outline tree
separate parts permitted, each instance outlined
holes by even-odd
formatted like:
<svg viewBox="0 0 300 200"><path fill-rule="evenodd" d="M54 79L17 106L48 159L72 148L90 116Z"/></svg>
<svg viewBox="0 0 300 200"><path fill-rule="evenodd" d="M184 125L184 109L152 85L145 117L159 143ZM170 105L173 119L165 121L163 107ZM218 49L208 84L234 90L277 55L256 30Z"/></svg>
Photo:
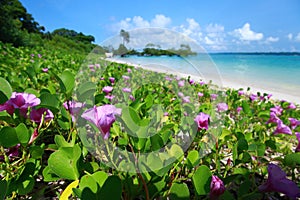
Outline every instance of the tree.
<svg viewBox="0 0 300 200"><path fill-rule="evenodd" d="M125 41L127 43L129 43L130 39L130 37L129 33L122 29L121 28L120 35L122 38L122 44L125 45Z"/></svg>
<svg viewBox="0 0 300 200"><path fill-rule="evenodd" d="M45 29L44 27L39 25L34 19L31 14L27 13L27 11L23 5L21 4L19 0L1 0L0 3L0 40L8 43L12 43L16 46L19 46L23 44L25 38L28 34L26 33L34 33L41 34Z"/></svg>
<svg viewBox="0 0 300 200"><path fill-rule="evenodd" d="M118 49L113 53L116 55L125 56L128 52L128 50L125 45L121 44L120 44Z"/></svg>
<svg viewBox="0 0 300 200"><path fill-rule="evenodd" d="M59 28L61 29L57 29L52 32L52 35L57 35L68 38L68 39L72 39L72 40L81 42L85 43L89 43L89 44L95 41L95 38L93 36L89 35L85 35L81 32L79 33L73 30L71 30L64 28Z"/></svg>

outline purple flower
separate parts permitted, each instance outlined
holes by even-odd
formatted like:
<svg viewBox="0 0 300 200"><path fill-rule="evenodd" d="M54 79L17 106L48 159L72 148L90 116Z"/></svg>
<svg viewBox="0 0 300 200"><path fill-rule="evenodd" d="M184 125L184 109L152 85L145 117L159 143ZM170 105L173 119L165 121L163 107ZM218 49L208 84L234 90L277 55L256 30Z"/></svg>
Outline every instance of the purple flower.
<svg viewBox="0 0 300 200"><path fill-rule="evenodd" d="M185 82L183 81L185 80L180 80L182 81L178 81L178 85L179 87L183 87Z"/></svg>
<svg viewBox="0 0 300 200"><path fill-rule="evenodd" d="M257 99L257 95L255 94L251 94L249 98L250 98L251 101L255 101Z"/></svg>
<svg viewBox="0 0 300 200"><path fill-rule="evenodd" d="M218 103L217 106L217 108L219 112L223 111L227 111L228 109L228 105L225 103Z"/></svg>
<svg viewBox="0 0 300 200"><path fill-rule="evenodd" d="M105 78L103 77L101 77L100 80L105 80Z"/></svg>
<svg viewBox="0 0 300 200"><path fill-rule="evenodd" d="M34 57L34 54L29 55L32 57Z"/></svg>
<svg viewBox="0 0 300 200"><path fill-rule="evenodd" d="M295 134L297 138L298 142L298 146L297 146L295 151L298 152L300 152L300 132L295 132Z"/></svg>
<svg viewBox="0 0 300 200"><path fill-rule="evenodd" d="M44 120L45 122L49 121L54 118L54 116L52 112L48 109L44 108L41 108L37 109L33 108L30 113L30 119L33 121L37 123L40 123L42 121L42 117L44 116Z"/></svg>
<svg viewBox="0 0 300 200"><path fill-rule="evenodd" d="M124 75L121 77L125 80L129 80L131 78L128 76Z"/></svg>
<svg viewBox="0 0 300 200"><path fill-rule="evenodd" d="M131 95L128 97L133 101L135 101L135 98Z"/></svg>
<svg viewBox="0 0 300 200"><path fill-rule="evenodd" d="M244 91L240 90L238 92L239 97L240 96L244 95Z"/></svg>
<svg viewBox="0 0 300 200"><path fill-rule="evenodd" d="M123 88L122 91L128 93L132 92L131 91L131 88Z"/></svg>
<svg viewBox="0 0 300 200"><path fill-rule="evenodd" d="M46 73L46 71L47 73L49 69L47 68L42 68L42 71Z"/></svg>
<svg viewBox="0 0 300 200"><path fill-rule="evenodd" d="M295 199L300 196L300 190L297 185L297 184L290 180L286 178L286 174L280 167L272 163L268 165L268 177L267 181L264 184L260 185L258 189L262 192L279 192L285 194L290 198Z"/></svg>
<svg viewBox="0 0 300 200"><path fill-rule="evenodd" d="M190 103L190 96L186 96L182 98L183 103Z"/></svg>
<svg viewBox="0 0 300 200"><path fill-rule="evenodd" d="M19 93L13 92L11 98L6 102L8 105L6 105L6 108L11 109L10 104L15 110L16 108L20 109L20 113L23 117L27 117L27 112L29 107L31 107L36 106L40 104L40 99L35 96L36 95L25 93ZM11 112L11 110L8 111Z"/></svg>
<svg viewBox="0 0 300 200"><path fill-rule="evenodd" d="M215 101L218 96L217 94L211 94L210 97L213 102L214 99Z"/></svg>
<svg viewBox="0 0 300 200"><path fill-rule="evenodd" d="M40 99L39 99L33 94L23 93L19 93L13 92L11 97L9 101L15 107L13 108L26 109L29 107L31 107L36 106L40 104Z"/></svg>
<svg viewBox="0 0 300 200"><path fill-rule="evenodd" d="M264 96L260 96L260 100L263 101L265 100L265 97Z"/></svg>
<svg viewBox="0 0 300 200"><path fill-rule="evenodd" d="M129 68L127 68L127 72L130 73L133 71Z"/></svg>
<svg viewBox="0 0 300 200"><path fill-rule="evenodd" d="M200 114L196 116L194 120L197 124L198 126L198 130L206 129L207 131L209 124L210 117L209 115L202 112L200 113L198 113Z"/></svg>
<svg viewBox="0 0 300 200"><path fill-rule="evenodd" d="M205 83L204 81L200 81L199 83L202 87Z"/></svg>
<svg viewBox="0 0 300 200"><path fill-rule="evenodd" d="M113 88L114 87L108 86L104 86L106 87L103 87L102 91L106 93L107 94L111 92L112 92Z"/></svg>
<svg viewBox="0 0 300 200"><path fill-rule="evenodd" d="M269 100L273 95L272 94L268 94L267 97Z"/></svg>
<svg viewBox="0 0 300 200"><path fill-rule="evenodd" d="M168 112L164 112L163 116L169 116L169 113Z"/></svg>
<svg viewBox="0 0 300 200"><path fill-rule="evenodd" d="M198 97L200 97L204 96L204 94L200 92L198 92Z"/></svg>
<svg viewBox="0 0 300 200"><path fill-rule="evenodd" d="M96 125L100 131L104 139L108 139L111 126L115 121L116 119L116 115L121 115L121 109L116 108L114 105L104 105L98 107L94 106L93 108L87 110L81 115L82 117L83 118Z"/></svg>
<svg viewBox="0 0 300 200"><path fill-rule="evenodd" d="M178 92L178 96L181 97L185 96L184 95L182 92Z"/></svg>
<svg viewBox="0 0 300 200"><path fill-rule="evenodd" d="M300 152L300 132L295 132L295 134L297 138L298 142L298 146L297 146L295 151L298 152Z"/></svg>
<svg viewBox="0 0 300 200"><path fill-rule="evenodd" d="M294 103L290 103L290 105L286 108L291 109L296 109L296 105Z"/></svg>
<svg viewBox="0 0 300 200"><path fill-rule="evenodd" d="M270 119L265 123L267 124L272 123L276 123L277 125L278 121L280 121L280 120L274 112L270 112Z"/></svg>
<svg viewBox="0 0 300 200"><path fill-rule="evenodd" d="M271 107L270 111L275 113L277 116L282 114L283 108L282 110L281 106L276 106L272 108Z"/></svg>
<svg viewBox="0 0 300 200"><path fill-rule="evenodd" d="M172 78L171 78L167 76L166 75L165 80L170 81L172 81Z"/></svg>
<svg viewBox="0 0 300 200"><path fill-rule="evenodd" d="M4 104L0 105L0 111L2 111L6 110L8 114L9 113L11 116L14 112L14 106L9 103L9 101L5 102Z"/></svg>
<svg viewBox="0 0 300 200"><path fill-rule="evenodd" d="M41 58L42 57L41 54L38 54L38 57Z"/></svg>
<svg viewBox="0 0 300 200"><path fill-rule="evenodd" d="M95 64L95 67L100 68L100 64Z"/></svg>
<svg viewBox="0 0 300 200"><path fill-rule="evenodd" d="M195 83L196 82L192 79L190 79L189 82L191 85Z"/></svg>
<svg viewBox="0 0 300 200"><path fill-rule="evenodd" d="M240 114L241 109L242 110L244 109L241 107L239 107L236 109L238 114L239 112Z"/></svg>
<svg viewBox="0 0 300 200"><path fill-rule="evenodd" d="M213 175L212 178L210 186L210 199L218 199L218 197L224 193L226 189L222 180L217 176Z"/></svg>
<svg viewBox="0 0 300 200"><path fill-rule="evenodd" d="M291 130L287 125L283 124L284 123L280 120L278 120L276 130L274 131L274 135L282 133L283 134L287 134L292 135L292 131Z"/></svg>
<svg viewBox="0 0 300 200"><path fill-rule="evenodd" d="M66 101L68 102L64 102L63 105L66 110L68 110L71 115L72 119L73 123L74 122L77 120L75 119L81 110L85 105L84 103L73 101Z"/></svg>
<svg viewBox="0 0 300 200"><path fill-rule="evenodd" d="M113 95L105 95L105 98L111 101L112 101L115 96Z"/></svg>
<svg viewBox="0 0 300 200"><path fill-rule="evenodd" d="M294 118L287 118L289 119L291 128L294 129L298 126L300 125L300 120L298 120Z"/></svg>
<svg viewBox="0 0 300 200"><path fill-rule="evenodd" d="M113 77L109 77L109 81L113 84L115 83L115 78Z"/></svg>
<svg viewBox="0 0 300 200"><path fill-rule="evenodd" d="M88 66L92 72L96 72L95 71L94 65L88 65Z"/></svg>
<svg viewBox="0 0 300 200"><path fill-rule="evenodd" d="M19 152L20 144L16 144L18 145L11 147L7 149L5 149L5 153L9 158L11 161L14 157L18 157L19 156ZM0 161L4 161L4 156L0 156Z"/></svg>

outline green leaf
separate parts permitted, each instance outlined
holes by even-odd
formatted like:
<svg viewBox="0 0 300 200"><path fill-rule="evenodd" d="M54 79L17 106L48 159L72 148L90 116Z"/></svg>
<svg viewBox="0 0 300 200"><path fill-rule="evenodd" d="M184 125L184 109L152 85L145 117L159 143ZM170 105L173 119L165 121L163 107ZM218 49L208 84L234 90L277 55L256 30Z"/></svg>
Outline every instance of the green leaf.
<svg viewBox="0 0 300 200"><path fill-rule="evenodd" d="M35 181L33 177L32 176L28 176L27 179L26 179L20 183L18 183L18 188L17 190L19 195L24 195L32 191L33 187L34 187Z"/></svg>
<svg viewBox="0 0 300 200"><path fill-rule="evenodd" d="M103 186L100 191L100 195L101 199L119 200L121 199L122 190L122 186L121 181L118 177L119 176L109 176L106 180ZM111 190L113 187L113 193Z"/></svg>
<svg viewBox="0 0 300 200"><path fill-rule="evenodd" d="M173 144L170 149L169 152L169 154L177 159L177 160L184 155L184 153L182 149L179 145L175 144Z"/></svg>
<svg viewBox="0 0 300 200"><path fill-rule="evenodd" d="M62 147L60 148L55 152L51 154L48 160L48 165L53 173L54 173L61 178L72 180L74 180L78 179L79 175L78 166L78 161L81 155L81 150L79 146L78 145L74 145L74 147Z"/></svg>
<svg viewBox="0 0 300 200"><path fill-rule="evenodd" d="M163 168L163 162L158 155L158 153L153 152L149 153L149 154L147 158L147 165L153 172L154 170L154 172L159 170Z"/></svg>
<svg viewBox="0 0 300 200"><path fill-rule="evenodd" d="M249 193L249 190L251 186L251 182L248 180L247 180L241 184L240 185L240 186L238 190L238 196L240 197L244 195Z"/></svg>
<svg viewBox="0 0 300 200"><path fill-rule="evenodd" d="M3 127L0 131L0 145L7 148L10 147L12 147L18 144L19 142L19 140L15 129L11 127Z"/></svg>
<svg viewBox="0 0 300 200"><path fill-rule="evenodd" d="M83 175L85 176L81 177L79 185L79 189L84 190L84 188L89 188L92 192L92 193L96 194L98 191L98 189L100 189L95 179L90 175Z"/></svg>
<svg viewBox="0 0 300 200"><path fill-rule="evenodd" d="M238 154L242 153L244 150L248 150L248 145L247 140L243 139L239 139L237 145L238 143L237 148Z"/></svg>
<svg viewBox="0 0 300 200"><path fill-rule="evenodd" d="M27 145L28 141L29 143L30 137L31 137L27 128L25 124L22 123L20 124L15 128L16 132L19 142L23 145Z"/></svg>
<svg viewBox="0 0 300 200"><path fill-rule="evenodd" d="M8 100L9 100L12 94L12 89L8 81L3 78L0 77L0 104L2 104L6 102Z"/></svg>
<svg viewBox="0 0 300 200"><path fill-rule="evenodd" d="M285 165L292 167L296 167L298 165L299 167L300 163L300 152L295 153L289 154L285 156L284 161Z"/></svg>
<svg viewBox="0 0 300 200"><path fill-rule="evenodd" d="M183 200L187 199L186 200L190 199L190 193L188 188L186 184L184 183L176 183L172 184L172 185L170 189L170 199L172 199L176 200L178 199Z"/></svg>
<svg viewBox="0 0 300 200"><path fill-rule="evenodd" d="M78 101L83 102L84 102L94 96L95 90L96 92L96 87L95 83L91 82L86 82L79 86L79 87L77 91L77 95Z"/></svg>
<svg viewBox="0 0 300 200"><path fill-rule="evenodd" d="M250 116L252 115L252 113L250 109L250 106L247 101L244 100L242 103L242 107L244 112L245 113Z"/></svg>
<svg viewBox="0 0 300 200"><path fill-rule="evenodd" d="M43 107L47 108L56 113L57 112L59 111L59 103L60 103L58 98L57 95L52 94L48 93L44 93L42 94L41 94L40 98L41 102L39 106L39 107Z"/></svg>
<svg viewBox="0 0 300 200"><path fill-rule="evenodd" d="M0 199L4 199L5 198L8 187L7 181L3 180L0 180Z"/></svg>
<svg viewBox="0 0 300 200"><path fill-rule="evenodd" d="M43 174L43 178L45 182L57 181L60 177L59 177L55 174L54 173L50 168L49 166L46 166L43 171L42 174Z"/></svg>
<svg viewBox="0 0 300 200"><path fill-rule="evenodd" d="M41 158L44 152L44 149L40 146L30 146L29 151L31 155L32 158L37 159Z"/></svg>
<svg viewBox="0 0 300 200"><path fill-rule="evenodd" d="M210 190L210 186L212 174L210 170L207 166L203 165L197 169L192 177L192 181L196 191L197 196L204 195L208 194Z"/></svg>
<svg viewBox="0 0 300 200"><path fill-rule="evenodd" d="M75 86L75 79L73 74L69 71L65 71L60 75L59 80L58 78L62 91L67 93L68 94L72 92Z"/></svg>
<svg viewBox="0 0 300 200"><path fill-rule="evenodd" d="M54 140L56 145L59 147L72 147L75 145L67 142L66 141L63 136L59 135L55 135L55 136Z"/></svg>
<svg viewBox="0 0 300 200"><path fill-rule="evenodd" d="M200 162L199 152L195 150L191 150L193 151L189 151L187 158L188 166L189 164L190 168L192 168L198 165Z"/></svg>
<svg viewBox="0 0 300 200"><path fill-rule="evenodd" d="M151 147L153 151L155 151L161 149L163 147L164 143L160 135L158 134L156 134L150 138L151 142Z"/></svg>

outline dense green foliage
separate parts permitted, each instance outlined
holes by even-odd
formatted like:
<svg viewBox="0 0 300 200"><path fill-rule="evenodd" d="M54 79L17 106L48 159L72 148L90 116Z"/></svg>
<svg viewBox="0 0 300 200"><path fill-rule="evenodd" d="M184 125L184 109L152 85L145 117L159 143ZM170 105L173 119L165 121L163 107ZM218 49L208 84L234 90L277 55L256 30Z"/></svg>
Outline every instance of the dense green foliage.
<svg viewBox="0 0 300 200"><path fill-rule="evenodd" d="M64 28L57 29L52 32L45 32L45 28L39 25L35 20L32 15L28 13L25 7L17 0L0 0L0 41L6 43L10 43L17 47L20 46L34 47L37 46L53 49L57 49L57 48L66 50L70 52L80 52L85 54L89 52L97 46L91 43L95 41L95 39L92 35L85 35L81 32L79 33L73 30L69 30Z"/></svg>
<svg viewBox="0 0 300 200"><path fill-rule="evenodd" d="M177 80L175 76L157 73L121 64L113 63L98 59L98 55L83 56L79 54L71 54L58 50L47 50L39 47L34 49L26 47L18 48L0 43L1 78L0 105L7 101L13 92L31 93L41 100L39 107L51 110L55 118L39 124L21 115L17 108L11 115L4 110L0 112L0 157L0 197L13 198L32 198L37 199L55 197L67 198L71 196L83 199L158 199L162 198L179 199L206 199L211 192L210 183L213 175L220 176L227 190L219 199L282 199L279 192L263 193L257 189L267 178L267 166L270 162L278 164L286 173L289 179L299 184L299 178L296 174L300 164L300 154L294 152L297 145L295 132L299 132L299 126L292 130L292 135L284 134L273 134L276 127L274 123L265 124L270 118L270 109L279 106L283 109L279 118L290 127L289 117L300 119L300 106L289 108L290 102L278 102L268 99L266 94L258 94L258 98L251 100L249 91L239 96L239 91L231 89L223 91L209 84L194 82L188 78ZM93 135L80 124L86 121L78 116L78 124L73 122L70 113L62 104L71 99L85 103L85 109L111 104L122 109L122 113L110 130L110 137L106 140L97 134ZM196 129L194 118L200 111L210 115L208 129ZM180 130L189 132L193 140L184 148L177 143L185 140ZM103 89L107 86L112 86L114 99L109 101ZM217 111L219 101L228 104L228 110ZM176 92L191 95L188 101L183 102ZM123 87L131 87L131 93L122 92ZM17 148L16 154L9 155L13 148ZM216 100L211 99L213 94L217 95ZM37 133L35 140L29 139ZM93 124L87 124L94 130ZM114 83L109 79L115 77ZM100 131L95 128L96 133Z"/></svg>

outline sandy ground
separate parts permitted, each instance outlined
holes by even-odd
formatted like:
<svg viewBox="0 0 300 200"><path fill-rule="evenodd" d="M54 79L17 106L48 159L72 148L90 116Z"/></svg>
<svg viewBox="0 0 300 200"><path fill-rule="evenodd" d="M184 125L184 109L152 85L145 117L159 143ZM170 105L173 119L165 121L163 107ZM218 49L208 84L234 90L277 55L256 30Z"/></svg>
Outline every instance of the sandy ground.
<svg viewBox="0 0 300 200"><path fill-rule="evenodd" d="M272 99L280 100L284 100L298 104L300 104L300 90L298 97L293 94L286 93L279 91L275 91L271 88L266 88L266 86L265 85L263 89L261 88L257 88L250 85L246 85L238 82L226 80L226 79L218 77L205 77L205 80L201 77L190 74L187 74L175 71L162 68L157 68L149 67L137 64L125 62L117 59L115 58L107 58L106 60L113 62L115 62L125 64L136 67L140 67L144 69L162 73L172 74L183 78L187 78L189 76L194 80L196 81L203 80L206 82L212 80L212 83L217 83L220 88L229 88L238 89L243 88L245 92L249 86L251 88L250 92L255 94L258 92L270 94L273 94Z"/></svg>

